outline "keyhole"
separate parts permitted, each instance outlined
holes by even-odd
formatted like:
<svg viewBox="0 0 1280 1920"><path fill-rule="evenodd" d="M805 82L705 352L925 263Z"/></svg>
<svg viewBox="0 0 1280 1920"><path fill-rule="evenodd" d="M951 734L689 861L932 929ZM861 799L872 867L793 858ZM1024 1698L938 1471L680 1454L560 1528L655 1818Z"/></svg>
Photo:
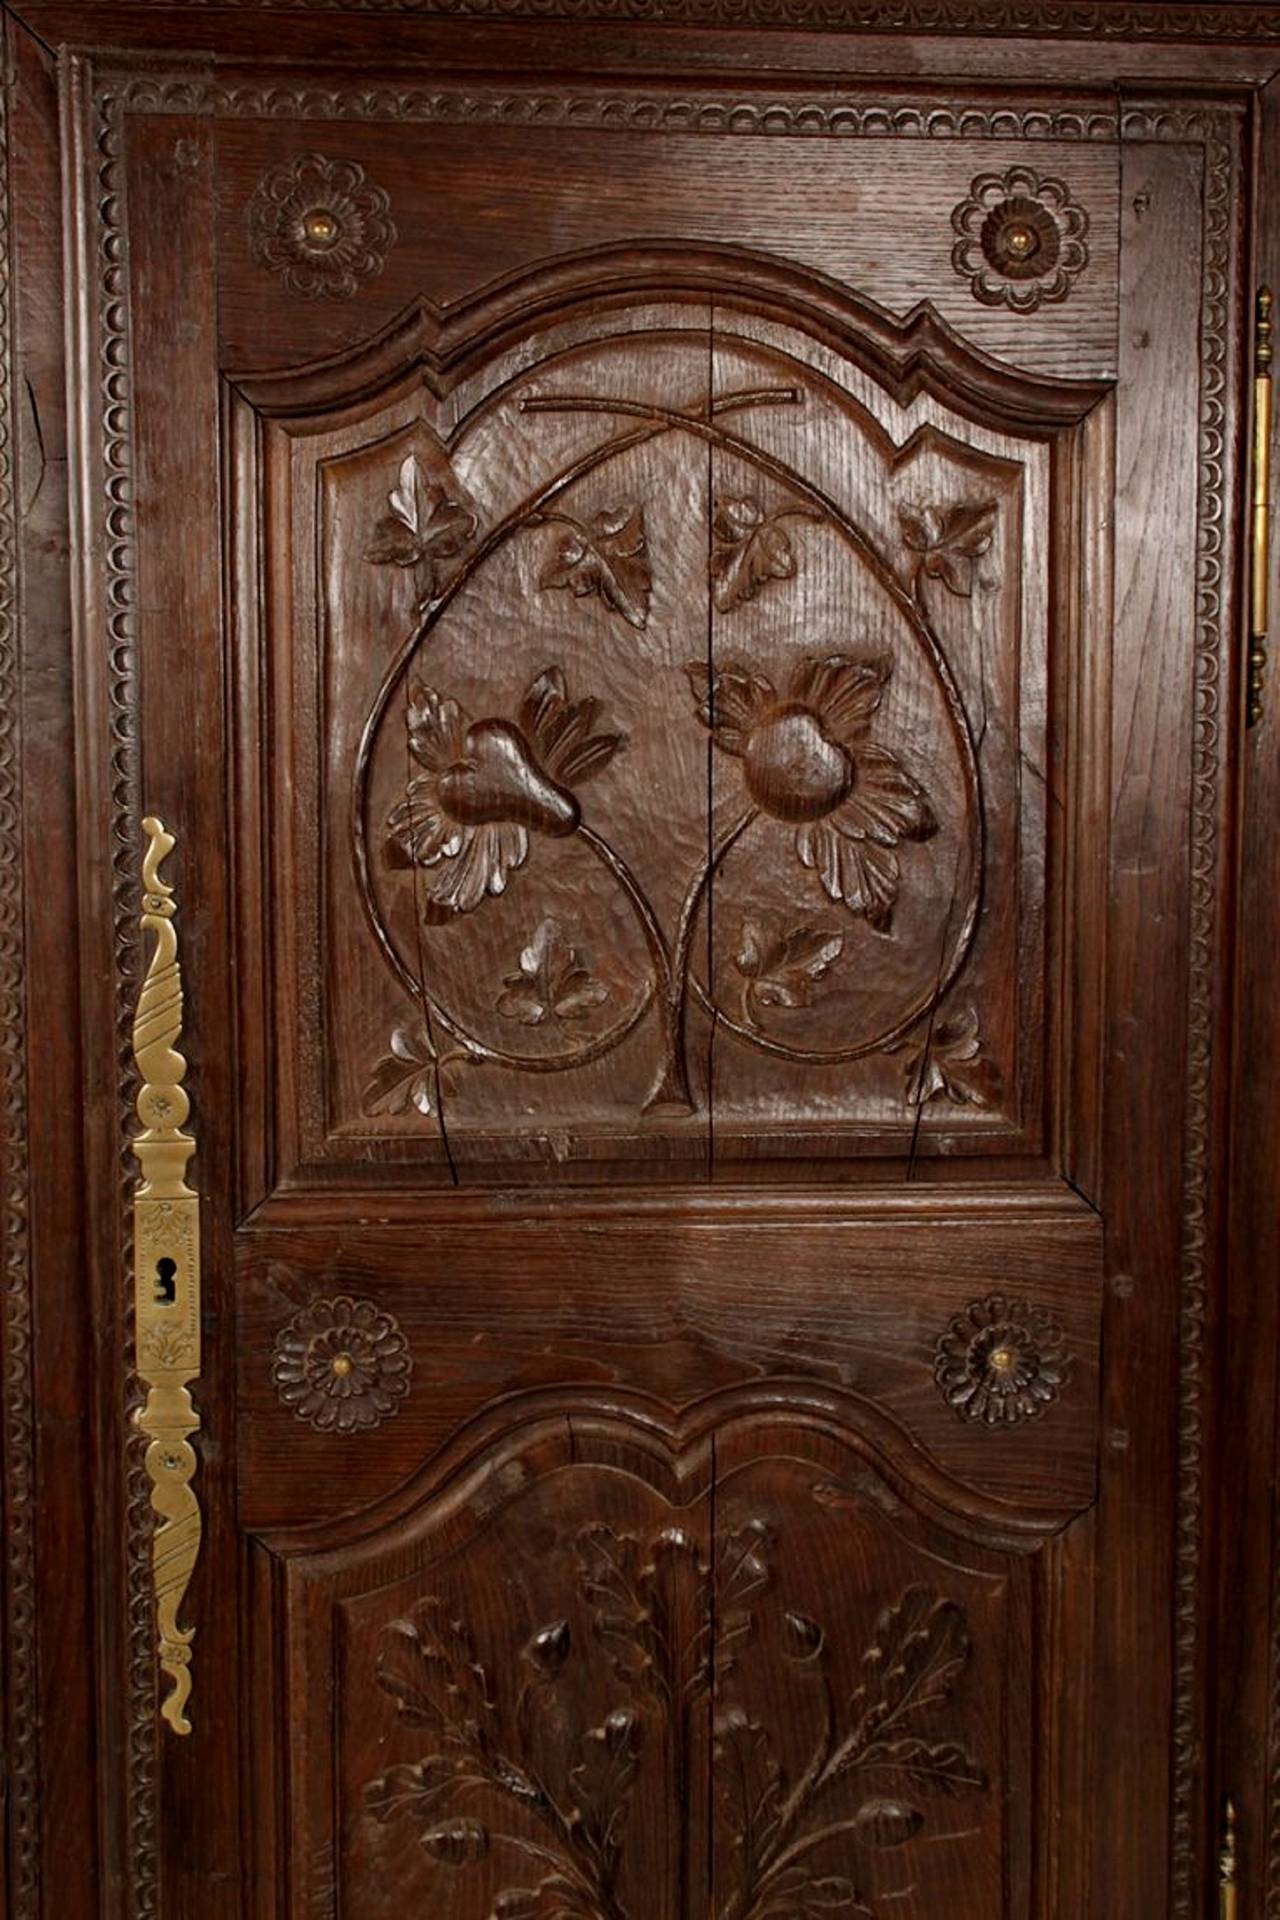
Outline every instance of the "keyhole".
<svg viewBox="0 0 1280 1920"><path fill-rule="evenodd" d="M172 1258L164 1257L158 1260L156 1271L157 1281L155 1298L156 1304L170 1305L175 1303L177 1263Z"/></svg>

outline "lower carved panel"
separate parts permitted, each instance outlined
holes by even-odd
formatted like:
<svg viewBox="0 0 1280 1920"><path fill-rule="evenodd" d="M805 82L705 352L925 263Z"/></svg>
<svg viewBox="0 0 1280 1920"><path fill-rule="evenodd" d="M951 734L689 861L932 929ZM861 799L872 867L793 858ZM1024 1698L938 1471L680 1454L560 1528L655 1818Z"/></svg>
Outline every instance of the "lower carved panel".
<svg viewBox="0 0 1280 1920"><path fill-rule="evenodd" d="M1031 1746L1035 1735L1031 1659L1035 1556L943 1526L902 1498L863 1443L788 1418L729 1421L680 1448L611 1415L542 1421L485 1453L444 1492L335 1533L314 1552L267 1558L276 1604L282 1588L295 1722L277 1784L289 1797L289 1914L436 1915L462 1920L852 1920L925 1920L944 1911L991 1920L1030 1912Z"/></svg>

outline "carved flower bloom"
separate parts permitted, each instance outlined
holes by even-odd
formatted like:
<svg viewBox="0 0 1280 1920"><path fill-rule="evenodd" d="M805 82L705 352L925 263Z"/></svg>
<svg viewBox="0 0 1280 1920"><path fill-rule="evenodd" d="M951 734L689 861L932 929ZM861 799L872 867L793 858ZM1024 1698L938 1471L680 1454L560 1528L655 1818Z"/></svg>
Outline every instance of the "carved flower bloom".
<svg viewBox="0 0 1280 1920"><path fill-rule="evenodd" d="M1057 1398L1068 1374L1063 1331L1050 1314L1021 1300L996 1295L974 1302L953 1320L937 1345L934 1376L947 1402L960 1418L995 1426L1016 1424L1039 1416Z"/></svg>
<svg viewBox="0 0 1280 1920"><path fill-rule="evenodd" d="M312 152L273 168L263 176L248 206L250 249L259 263L277 272L290 292L306 298L353 296L359 282L380 272L396 235L387 194L367 180L361 167L351 161L333 161Z"/></svg>
<svg viewBox="0 0 1280 1920"><path fill-rule="evenodd" d="M593 732L600 704L593 698L570 702L561 670L549 666L528 688L515 723L495 716L472 722L457 703L422 684L412 690L407 715L409 749L422 772L414 776L388 818L388 854L393 864L423 868L428 875L423 915L434 921L470 911L506 888L508 876L527 859L530 831L558 837L575 832L581 816L573 788L605 767L623 742L622 734Z"/></svg>
<svg viewBox="0 0 1280 1920"><path fill-rule="evenodd" d="M892 668L884 658L861 659L835 654L805 657L793 668L785 694L763 675L731 662L713 675L702 662L687 667L701 716L719 749L741 760L748 794L759 810L795 827L795 850L802 864L816 873L827 895L882 932L889 932L901 874L894 849L902 839L922 841L937 831L937 822L925 792L889 751L867 737Z"/></svg>
<svg viewBox="0 0 1280 1920"><path fill-rule="evenodd" d="M394 1318L371 1301L342 1296L314 1301L281 1330L276 1339L271 1376L282 1402L318 1430L347 1433L374 1428L395 1412L409 1390L412 1362L406 1339Z"/></svg>
<svg viewBox="0 0 1280 1920"><path fill-rule="evenodd" d="M1006 305L1018 312L1032 312L1040 303L1065 300L1072 282L1088 262L1088 217L1061 180L1041 177L1029 169L1015 166L1003 174L985 173L973 179L970 196L953 210L952 223L957 236L952 255L955 270L969 278L974 297L986 305Z"/></svg>

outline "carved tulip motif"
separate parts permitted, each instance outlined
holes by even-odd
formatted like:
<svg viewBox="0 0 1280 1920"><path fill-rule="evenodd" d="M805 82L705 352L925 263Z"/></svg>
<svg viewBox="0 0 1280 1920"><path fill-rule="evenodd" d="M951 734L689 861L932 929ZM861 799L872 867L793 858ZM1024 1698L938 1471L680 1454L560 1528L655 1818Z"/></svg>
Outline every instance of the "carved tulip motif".
<svg viewBox="0 0 1280 1920"><path fill-rule="evenodd" d="M937 821L925 791L889 750L869 740L870 729L892 669L886 659L834 655L805 657L794 667L782 695L768 677L732 662L713 674L700 662L687 667L700 715L719 750L742 761L747 792L758 809L795 829L794 846L801 865L815 872L827 896L883 933L890 932L901 876L895 849L902 840L922 841L937 831Z"/></svg>
<svg viewBox="0 0 1280 1920"><path fill-rule="evenodd" d="M421 869L428 875L422 909L424 919L439 920L473 911L488 896L504 893L510 874L526 862L531 832L557 838L575 832L581 817L573 788L605 767L623 742L622 734L592 732L599 708L596 700L569 702L560 670L549 667L528 689L516 723L493 716L472 723L457 702L422 684L411 692L406 718L410 754L422 771L413 777L388 818L388 853L394 863Z"/></svg>

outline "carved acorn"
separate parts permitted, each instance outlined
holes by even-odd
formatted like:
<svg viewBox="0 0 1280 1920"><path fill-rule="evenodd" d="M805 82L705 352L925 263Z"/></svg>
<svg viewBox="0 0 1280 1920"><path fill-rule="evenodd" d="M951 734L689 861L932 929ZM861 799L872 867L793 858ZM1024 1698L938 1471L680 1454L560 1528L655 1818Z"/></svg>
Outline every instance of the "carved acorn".
<svg viewBox="0 0 1280 1920"><path fill-rule="evenodd" d="M571 1633L567 1621L559 1620L541 1629L529 1640L524 1649L524 1657L542 1679L551 1679L557 1677L564 1665L571 1648Z"/></svg>
<svg viewBox="0 0 1280 1920"><path fill-rule="evenodd" d="M854 1826L857 1837L866 1844L879 1848L888 1848L901 1845L913 1838L923 1824L924 1816L919 1809L905 1802L882 1798L866 1801L854 1815Z"/></svg>
<svg viewBox="0 0 1280 1920"><path fill-rule="evenodd" d="M794 1611L787 1611L783 1616L783 1638L786 1657L797 1664L805 1664L818 1660L824 1650L825 1634L821 1626L809 1617Z"/></svg>
<svg viewBox="0 0 1280 1920"><path fill-rule="evenodd" d="M457 1867L474 1862L485 1857L489 1849L489 1833L484 1825L473 1819L460 1818L424 1831L420 1840L426 1850L443 1863Z"/></svg>

